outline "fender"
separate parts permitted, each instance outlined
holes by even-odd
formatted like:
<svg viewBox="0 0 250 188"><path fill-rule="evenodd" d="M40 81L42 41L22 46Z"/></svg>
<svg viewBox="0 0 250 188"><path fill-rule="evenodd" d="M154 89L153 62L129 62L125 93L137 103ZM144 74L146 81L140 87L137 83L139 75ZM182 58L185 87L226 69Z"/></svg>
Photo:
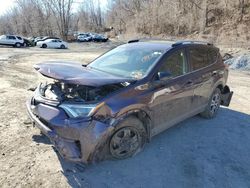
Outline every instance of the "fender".
<svg viewBox="0 0 250 188"><path fill-rule="evenodd" d="M223 90L224 86L225 88L225 83L221 80L223 79L221 79L217 80L217 81L214 85L212 90L211 91L209 96L211 96L211 95L216 88L219 88L222 92Z"/></svg>
<svg viewBox="0 0 250 188"><path fill-rule="evenodd" d="M124 109L119 112L124 112L118 114L113 118L111 119L110 124L113 127L115 127L122 121L126 118L130 116L136 116L143 124L147 133L147 141L149 142L151 139L151 134L152 120L150 110L144 105L141 104L138 106L138 103L137 105L133 105L129 107L128 106L129 110L126 111L127 108ZM141 106L143 106L142 108L138 107Z"/></svg>
<svg viewBox="0 0 250 188"><path fill-rule="evenodd" d="M98 140L102 140L101 142L97 142L93 145L94 151L95 152L90 153L90 155L85 157L86 161L90 162L92 161L101 160L96 158L96 157L100 157L101 158L105 156L99 156L105 149L106 146L107 148L107 142L109 137L113 134L120 122L124 120L126 118L133 115L137 117L142 121L147 133L147 137L146 139L148 143L151 139L151 119L148 113L144 110L137 108L133 108L126 112L121 114L122 113L117 114L115 117L111 117L109 121L109 126L102 126L105 124L100 124L100 126L95 126L94 133L98 132ZM97 135L92 133L87 135ZM85 140L88 137L84 136Z"/></svg>

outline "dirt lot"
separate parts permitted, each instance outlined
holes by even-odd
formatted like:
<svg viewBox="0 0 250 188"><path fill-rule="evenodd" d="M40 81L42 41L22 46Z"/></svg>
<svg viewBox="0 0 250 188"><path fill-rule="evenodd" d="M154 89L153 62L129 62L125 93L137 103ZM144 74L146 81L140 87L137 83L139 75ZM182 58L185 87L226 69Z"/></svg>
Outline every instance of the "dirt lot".
<svg viewBox="0 0 250 188"><path fill-rule="evenodd" d="M198 117L193 117L155 137L140 154L133 158L121 161L107 161L89 166L68 162L62 159L50 144L48 139L40 134L39 130L31 125L26 115L25 102L30 93L27 89L36 84L43 78L33 70L32 65L41 61L54 59L78 61L86 63L101 53L118 44L110 43L106 44L71 44L69 50L54 50L34 48L26 49L19 49L0 47L0 148L0 187L102 187L193 187L250 187L250 86L250 73L230 71L229 84L235 93L232 100L230 108L221 108L217 118L210 120L205 120Z"/></svg>

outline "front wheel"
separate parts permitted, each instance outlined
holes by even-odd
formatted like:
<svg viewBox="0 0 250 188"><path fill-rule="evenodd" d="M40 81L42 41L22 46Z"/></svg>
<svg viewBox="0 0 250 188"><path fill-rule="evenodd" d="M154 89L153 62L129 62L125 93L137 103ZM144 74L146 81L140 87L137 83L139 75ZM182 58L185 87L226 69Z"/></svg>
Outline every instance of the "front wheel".
<svg viewBox="0 0 250 188"><path fill-rule="evenodd" d="M21 47L21 43L16 43L15 46L16 48L20 48Z"/></svg>
<svg viewBox="0 0 250 188"><path fill-rule="evenodd" d="M145 144L146 132L144 127L141 121L135 117L130 117L121 122L119 126L118 124L119 129L114 132L110 139L109 146L109 150L112 157L112 158L117 159L125 159L133 156L139 152L143 147Z"/></svg>
<svg viewBox="0 0 250 188"><path fill-rule="evenodd" d="M209 102L206 108L200 115L205 118L210 119L214 118L217 114L220 107L221 101L221 92L219 88L216 88L212 94L210 98Z"/></svg>

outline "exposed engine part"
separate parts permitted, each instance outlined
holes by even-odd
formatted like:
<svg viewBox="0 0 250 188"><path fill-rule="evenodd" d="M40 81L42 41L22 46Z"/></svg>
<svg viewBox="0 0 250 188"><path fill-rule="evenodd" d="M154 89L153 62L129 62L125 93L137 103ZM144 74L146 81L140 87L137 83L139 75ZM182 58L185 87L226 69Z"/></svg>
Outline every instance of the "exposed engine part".
<svg viewBox="0 0 250 188"><path fill-rule="evenodd" d="M129 83L121 83L109 85L105 85L100 87L85 86L79 85L70 84L66 84L62 82L55 81L54 83L46 84L42 84L40 88L40 94L44 97L51 100L64 101L84 102L97 101L111 93L112 93L120 89L129 85Z"/></svg>

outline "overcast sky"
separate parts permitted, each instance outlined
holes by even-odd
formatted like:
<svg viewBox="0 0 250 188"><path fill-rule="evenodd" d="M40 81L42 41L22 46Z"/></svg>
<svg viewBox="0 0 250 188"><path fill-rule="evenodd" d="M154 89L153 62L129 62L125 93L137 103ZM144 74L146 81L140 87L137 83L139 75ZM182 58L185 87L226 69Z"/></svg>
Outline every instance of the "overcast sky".
<svg viewBox="0 0 250 188"><path fill-rule="evenodd" d="M0 15L3 15L5 13L15 5L15 0L0 0ZM78 3L82 1L83 0L75 0L76 3L74 3L73 8L75 10L77 10L77 8L80 4ZM100 0L101 7L104 8L105 8L107 4L107 0Z"/></svg>
<svg viewBox="0 0 250 188"><path fill-rule="evenodd" d="M2 15L9 9L14 6L15 2L15 0L0 0L0 15Z"/></svg>

